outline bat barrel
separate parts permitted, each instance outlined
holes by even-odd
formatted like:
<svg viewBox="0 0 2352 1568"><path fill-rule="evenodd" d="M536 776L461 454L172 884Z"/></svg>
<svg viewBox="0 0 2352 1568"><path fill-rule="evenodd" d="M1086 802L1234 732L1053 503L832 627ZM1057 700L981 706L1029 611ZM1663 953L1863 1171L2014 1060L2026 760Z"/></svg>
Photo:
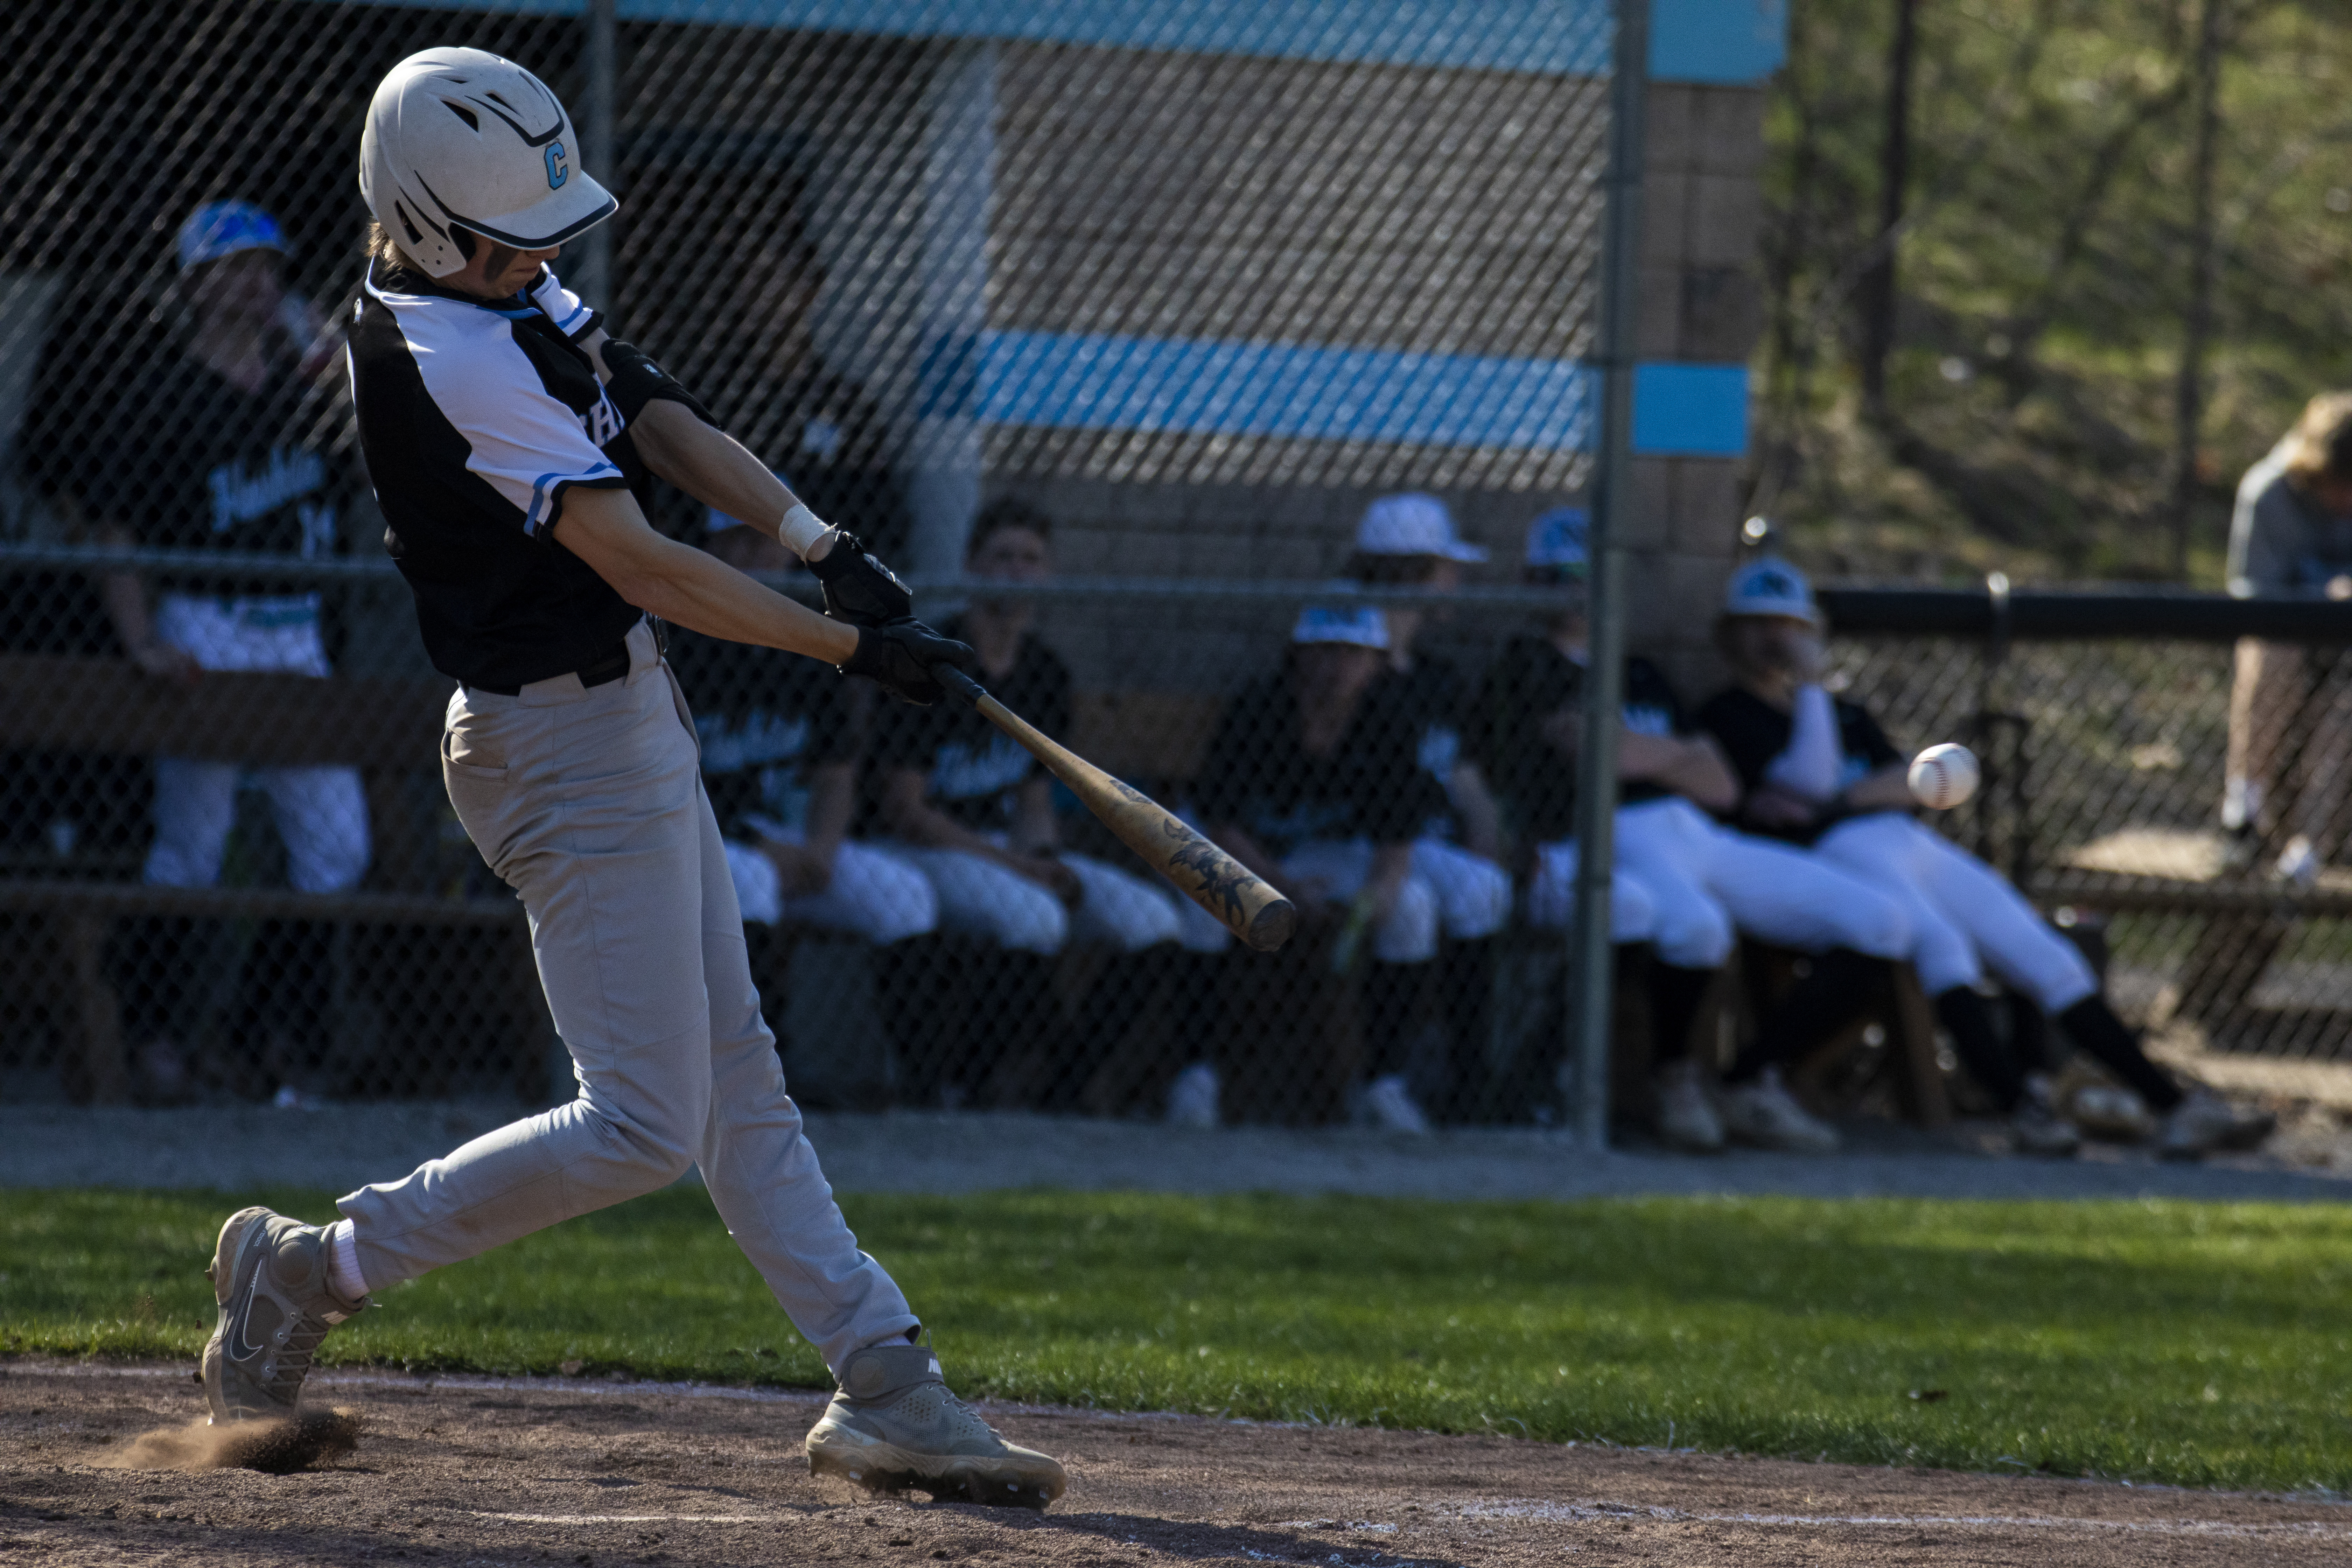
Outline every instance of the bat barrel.
<svg viewBox="0 0 2352 1568"><path fill-rule="evenodd" d="M1243 935L1244 942L1255 951L1270 952L1280 949L1295 932L1297 922L1297 910L1288 899L1278 898L1263 906L1255 913Z"/></svg>

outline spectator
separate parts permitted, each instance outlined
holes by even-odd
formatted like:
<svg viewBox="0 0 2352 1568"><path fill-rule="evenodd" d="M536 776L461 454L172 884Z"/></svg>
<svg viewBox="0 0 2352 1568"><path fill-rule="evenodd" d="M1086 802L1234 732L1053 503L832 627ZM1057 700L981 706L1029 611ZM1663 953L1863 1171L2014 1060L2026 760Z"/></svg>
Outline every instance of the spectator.
<svg viewBox="0 0 2352 1568"><path fill-rule="evenodd" d="M106 545L316 556L337 552L341 475L304 418L303 355L316 351L315 317L282 279L286 244L271 215L239 201L201 206L178 231L179 292L194 323L184 342L134 368L115 405L81 422L79 445L52 461L81 530ZM156 679L190 685L205 671L260 671L322 678L331 674L320 626L321 594L220 571L184 568L150 579L136 570L107 574L100 591L115 632L139 668ZM265 921L247 957L245 986L251 1033L261 1036L258 1069L285 1090L306 1088L326 1048L330 928L310 921ZM251 769L271 803L295 889L340 893L357 885L372 857L367 805L356 768L329 765ZM203 944L190 922L155 921L134 936L127 1002L134 1072L142 1094L168 1099L187 1089ZM153 837L143 871L148 885L207 888L218 880L245 768L232 762L163 756L154 763Z"/></svg>
<svg viewBox="0 0 2352 1568"><path fill-rule="evenodd" d="M1285 668L1244 688L1223 714L1195 794L1208 836L1306 910L1346 906L1350 911L1343 947L1366 939L1371 951L1363 992L1370 1079L1364 1105L1374 1121L1390 1131L1423 1134L1431 1123L1407 1082L1409 1032L1424 976L1437 953L1441 918L1435 889L1413 867L1413 842L1443 801L1442 791L1417 763L1414 716L1399 688L1382 679L1391 641L1380 610L1308 608L1297 618ZM1188 1068L1195 1085L1209 1068ZM1179 1079L1178 1097L1199 1090Z"/></svg>
<svg viewBox="0 0 2352 1568"><path fill-rule="evenodd" d="M996 1027L980 1026L980 1045L966 1063L935 1062L918 1070L919 1092L928 1094L932 1077L952 1096L979 1090L1017 1100L1028 1093L1021 1080L1067 1042L1034 1048L1055 1014L1046 993L1047 962L1073 941L1132 958L1179 935L1174 897L1139 876L1061 848L1048 775L1025 750L966 705L951 698L926 710L894 705L883 710L877 726L876 760L880 778L879 819L894 851L917 868L935 889L943 931L995 948L991 1003ZM970 643L980 654L982 684L1048 736L1065 735L1071 717L1071 677L1065 663L1030 629L1034 606L1016 589L1051 575L1051 526L1045 514L1017 500L1001 500L984 509L973 525L964 565L969 575L1004 583L1013 592L981 598L966 613L940 623L942 635ZM1114 961L1095 988L1111 998L1143 994L1136 967ZM1064 1061L1052 1093L1073 1093L1084 1066ZM1100 1022L1076 1042L1082 1051L1108 1043L1117 1025ZM1008 1076L991 1083L998 1066L1008 1065Z"/></svg>
<svg viewBox="0 0 2352 1568"><path fill-rule="evenodd" d="M1853 998L1871 978L1869 960L1899 957L1909 941L1901 910L1889 898L1791 848L1727 829L1710 817L1737 805L1738 785L1715 742L1692 729L1663 673L1636 657L1625 664L1613 908L1616 941L1652 941L1657 956L1649 985L1659 1134L1672 1145L1700 1151L1720 1148L1727 1133L1767 1147L1824 1152L1839 1145L1835 1131L1802 1109L1782 1082L1779 1067L1823 1037L1849 1015ZM1469 750L1486 763L1523 836L1537 847L1528 903L1537 923L1562 927L1572 919L1577 849L1573 837L1587 627L1580 605L1557 615L1542 637L1514 638L1487 672ZM1815 954L1809 975L1766 1016L1726 1077L1719 1104L1707 1094L1703 1068L1689 1055L1694 1026L1708 987L1732 952L1735 930ZM1527 580L1537 584L1582 584L1587 568L1585 511L1569 507L1540 516L1528 531Z"/></svg>
<svg viewBox="0 0 2352 1568"><path fill-rule="evenodd" d="M1911 935L1908 957L1962 1058L2008 1119L2018 1148L2039 1153L2072 1153L2079 1132L2057 1113L2042 1062L2013 1060L1979 990L1986 967L2030 999L2160 1115L2159 1148L2168 1157L2193 1157L2218 1144L2242 1145L2268 1133L2271 1120L2243 1116L2207 1090L2183 1091L2152 1061L2103 996L2089 962L1997 872L1921 824L1913 813L1905 762L1865 708L1832 698L1822 685L1822 620L1803 574L1768 557L1743 567L1731 580L1717 636L1737 683L1701 709L1698 723L1721 743L1741 780L1740 819L1755 829L1801 846L1903 906Z"/></svg>
<svg viewBox="0 0 2352 1568"><path fill-rule="evenodd" d="M1444 944L1441 951L1440 1012L1451 1034L1453 1067L1436 1108L1444 1121L1472 1120L1490 1110L1480 1089L1492 979L1494 939L1510 919L1512 881L1500 864L1499 818L1495 800L1478 763L1463 753L1461 736L1466 692L1460 672L1449 661L1414 647L1421 631L1440 611L1391 605L1385 614L1390 643L1388 677L1412 714L1418 763L1443 791L1444 808L1434 813L1412 845L1412 866L1436 894ZM1460 587L1462 564L1486 561L1486 552L1458 540L1448 509L1434 496L1403 492L1374 500L1360 523L1350 573L1369 586L1417 586L1444 592Z"/></svg>
<svg viewBox="0 0 2352 1568"><path fill-rule="evenodd" d="M2238 859L2252 859L2273 831L2288 834L2276 865L2281 874L2309 883L2338 844L2336 817L2345 804L2339 781L2352 767L2352 697L2342 689L2338 653L2246 638L2239 641L2230 710L2227 772L2221 817ZM2352 599L2352 392L2314 396L2291 431L2240 481L2227 558L2229 588L2237 596Z"/></svg>
<svg viewBox="0 0 2352 1568"><path fill-rule="evenodd" d="M896 471L893 433L864 387L829 367L814 343L814 326L825 273L794 216L761 237L732 274L732 305L713 319L725 323L700 358L712 362L685 377L691 384L712 386L711 406L729 430L779 473L794 495L820 517L844 520L872 551L887 560L902 558L908 545L910 514Z"/></svg>

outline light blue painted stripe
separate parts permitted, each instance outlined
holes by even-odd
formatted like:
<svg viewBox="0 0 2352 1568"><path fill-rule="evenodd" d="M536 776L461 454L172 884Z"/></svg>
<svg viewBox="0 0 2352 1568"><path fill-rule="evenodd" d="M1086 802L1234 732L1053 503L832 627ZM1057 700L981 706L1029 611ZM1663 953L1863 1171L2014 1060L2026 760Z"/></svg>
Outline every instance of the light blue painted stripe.
<svg viewBox="0 0 2352 1568"><path fill-rule="evenodd" d="M1419 353L1275 343L991 332L981 339L976 391L955 387L953 374L937 384L950 404L967 405L985 423L1097 430L1112 429L1565 449L1590 446L1593 400L1591 372L1574 362Z"/></svg>
<svg viewBox="0 0 2352 1568"><path fill-rule="evenodd" d="M1759 83L1782 67L1787 54L1787 0L1652 0L1649 72L1653 79L1727 85Z"/></svg>
<svg viewBox="0 0 2352 1568"><path fill-rule="evenodd" d="M1577 362L1275 343L993 331L961 347L940 345L922 368L926 415L969 417L1001 426L1586 451L1594 446L1599 389L1595 370ZM1744 365L1642 365L1636 372L1633 447L1647 454L1738 456L1746 449L1746 370Z"/></svg>
<svg viewBox="0 0 2352 1568"><path fill-rule="evenodd" d="M1653 363L1635 367L1632 449L1640 455L1737 457L1747 451L1748 383L1745 365Z"/></svg>

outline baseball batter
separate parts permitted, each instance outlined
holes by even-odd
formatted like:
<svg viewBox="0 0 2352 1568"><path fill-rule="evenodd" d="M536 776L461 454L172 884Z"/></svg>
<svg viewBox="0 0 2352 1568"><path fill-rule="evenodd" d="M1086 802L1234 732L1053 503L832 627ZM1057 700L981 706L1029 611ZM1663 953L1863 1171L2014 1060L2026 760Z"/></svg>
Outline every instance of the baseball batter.
<svg viewBox="0 0 2352 1568"><path fill-rule="evenodd" d="M919 703L940 697L932 667L971 656L912 619L904 588L848 536L824 525L746 451L704 422L693 396L604 325L548 268L562 244L613 215L616 201L576 163L576 131L550 89L521 67L479 50L441 47L404 59L375 89L362 145L361 188L378 226L351 341L359 429L388 525L385 543L413 588L425 642L436 667L457 679L441 746L446 790L475 846L524 901L544 992L581 1085L577 1099L340 1201L343 1219L323 1229L251 1207L224 1224L211 1271L220 1310L202 1373L215 1423L291 1413L320 1340L383 1289L572 1217L660 1187L697 1166L732 1236L841 1384L804 1446L812 1468L874 1487L910 1485L982 1501L1045 1506L1065 1485L1052 1458L1006 1443L950 1394L900 1289L855 1243L803 1131L753 990L724 844L699 778L692 721L646 614L716 637L807 654ZM649 471L802 552L824 584L830 616L821 617L646 526L632 488Z"/></svg>

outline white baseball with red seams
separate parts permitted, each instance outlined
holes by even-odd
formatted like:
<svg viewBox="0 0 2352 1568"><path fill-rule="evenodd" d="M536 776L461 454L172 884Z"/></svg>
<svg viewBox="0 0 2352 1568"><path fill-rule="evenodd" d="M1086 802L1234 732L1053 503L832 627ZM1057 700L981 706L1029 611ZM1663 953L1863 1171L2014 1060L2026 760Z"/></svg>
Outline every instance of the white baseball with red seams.
<svg viewBox="0 0 2352 1568"><path fill-rule="evenodd" d="M1936 745L1918 752L1909 766L1907 780L1912 795L1922 805L1937 810L1949 809L1964 804L1974 795L1981 778L1979 762L1969 750L1955 742Z"/></svg>

